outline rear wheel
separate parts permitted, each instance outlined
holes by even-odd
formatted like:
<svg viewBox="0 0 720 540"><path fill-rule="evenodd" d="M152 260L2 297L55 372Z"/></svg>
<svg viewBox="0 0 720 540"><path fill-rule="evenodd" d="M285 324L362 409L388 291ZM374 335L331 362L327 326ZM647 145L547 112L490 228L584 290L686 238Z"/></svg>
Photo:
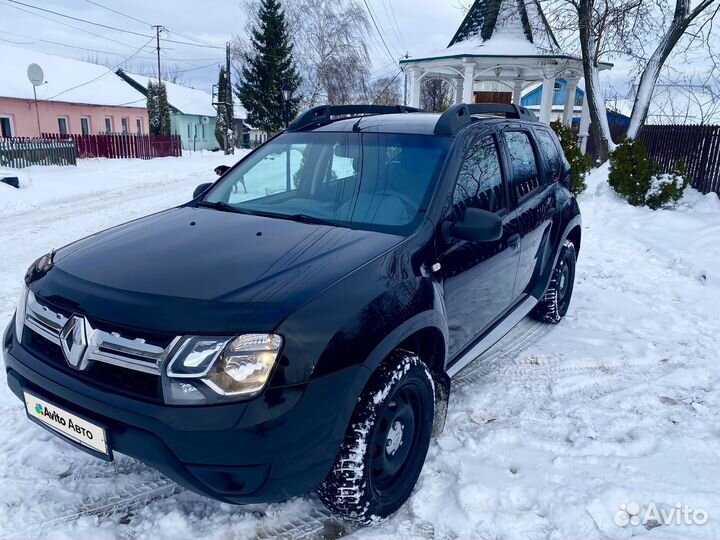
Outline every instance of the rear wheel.
<svg viewBox="0 0 720 540"><path fill-rule="evenodd" d="M574 286L576 259L576 253L574 245L571 241L565 240L552 275L550 284L542 299L534 309L533 314L537 319L547 323L557 324L567 314Z"/></svg>
<svg viewBox="0 0 720 540"><path fill-rule="evenodd" d="M434 416L434 386L431 374L419 357L407 351L396 350L373 376L358 402L342 446L332 470L318 489L319 497L329 509L345 518L362 523L368 523L385 518L397 511L410 495L420 474L429 446Z"/></svg>

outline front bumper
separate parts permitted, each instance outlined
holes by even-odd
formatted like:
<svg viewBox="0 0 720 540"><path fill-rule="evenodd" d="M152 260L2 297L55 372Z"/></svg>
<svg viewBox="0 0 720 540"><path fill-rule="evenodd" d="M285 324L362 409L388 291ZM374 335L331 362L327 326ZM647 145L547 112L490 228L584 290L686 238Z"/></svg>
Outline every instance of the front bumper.
<svg viewBox="0 0 720 540"><path fill-rule="evenodd" d="M58 370L31 355L14 339L12 321L2 339L8 386L22 401L24 388L55 402L60 406L107 426L109 447L114 451L134 457L158 470L186 488L229 503L251 503L279 501L314 490L322 481L332 466L357 399L368 374L365 367L348 368L304 384L266 389L261 396L248 401L223 405L183 407L154 404L103 391Z"/></svg>

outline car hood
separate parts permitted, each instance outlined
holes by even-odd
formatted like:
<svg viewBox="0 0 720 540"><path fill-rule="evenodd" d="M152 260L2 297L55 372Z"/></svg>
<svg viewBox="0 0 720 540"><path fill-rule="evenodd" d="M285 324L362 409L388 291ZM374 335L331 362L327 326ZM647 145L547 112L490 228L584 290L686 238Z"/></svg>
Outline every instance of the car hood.
<svg viewBox="0 0 720 540"><path fill-rule="evenodd" d="M69 310L81 311L92 317L124 326L172 332L198 332L270 330L292 311L308 301L329 285L401 241L400 236L220 211L208 208L180 207L143 218L102 232L65 247L56 253L54 269L32 286L39 295Z"/></svg>

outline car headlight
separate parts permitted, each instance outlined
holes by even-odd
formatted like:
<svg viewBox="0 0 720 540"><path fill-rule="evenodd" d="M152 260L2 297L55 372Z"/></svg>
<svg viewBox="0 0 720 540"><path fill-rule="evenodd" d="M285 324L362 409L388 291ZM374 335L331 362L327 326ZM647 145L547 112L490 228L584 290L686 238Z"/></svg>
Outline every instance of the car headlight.
<svg viewBox="0 0 720 540"><path fill-rule="evenodd" d="M28 287L23 282L21 293L17 304L15 316L15 324L14 328L15 337L18 342L22 342L22 337L26 315L26 311L27 299L29 291Z"/></svg>
<svg viewBox="0 0 720 540"><path fill-rule="evenodd" d="M28 285L45 275L54 265L55 250L40 257L31 264L25 275L25 284Z"/></svg>
<svg viewBox="0 0 720 540"><path fill-rule="evenodd" d="M245 397L250 397L260 392L267 382L280 352L283 342L282 337L274 334L245 334L233 338L210 336L189 336L182 339L177 345L163 374L165 401L172 404L197 404L230 400Z"/></svg>

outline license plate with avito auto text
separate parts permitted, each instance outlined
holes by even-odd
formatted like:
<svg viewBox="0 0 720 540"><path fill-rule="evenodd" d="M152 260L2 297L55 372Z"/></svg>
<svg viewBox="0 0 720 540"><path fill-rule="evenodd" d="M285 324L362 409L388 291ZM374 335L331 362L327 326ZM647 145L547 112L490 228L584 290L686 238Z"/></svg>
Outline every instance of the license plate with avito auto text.
<svg viewBox="0 0 720 540"><path fill-rule="evenodd" d="M25 391L24 396L27 414L31 418L76 443L107 456L109 452L104 428L55 405L40 397Z"/></svg>

